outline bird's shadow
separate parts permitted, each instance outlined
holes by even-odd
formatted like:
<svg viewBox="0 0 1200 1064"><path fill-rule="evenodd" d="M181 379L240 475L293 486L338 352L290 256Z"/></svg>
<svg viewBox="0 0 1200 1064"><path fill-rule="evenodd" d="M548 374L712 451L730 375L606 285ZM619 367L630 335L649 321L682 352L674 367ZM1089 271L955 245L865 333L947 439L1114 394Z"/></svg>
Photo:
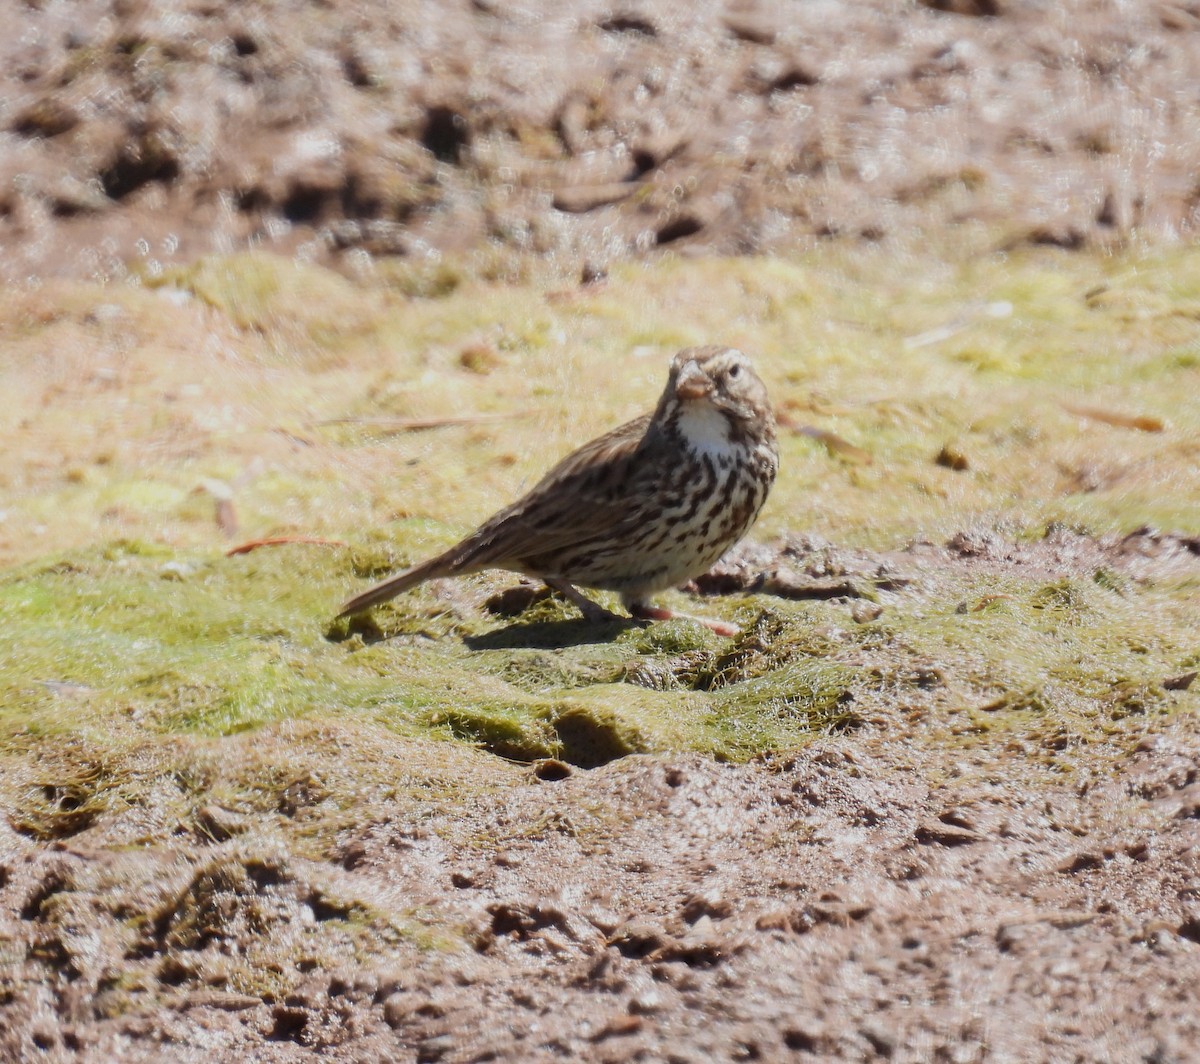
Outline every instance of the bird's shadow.
<svg viewBox="0 0 1200 1064"><path fill-rule="evenodd" d="M464 643L470 650L489 650L522 648L557 649L588 644L609 643L631 628L644 626L644 621L618 618L611 621L592 621L581 619L513 623L486 633L464 637Z"/></svg>

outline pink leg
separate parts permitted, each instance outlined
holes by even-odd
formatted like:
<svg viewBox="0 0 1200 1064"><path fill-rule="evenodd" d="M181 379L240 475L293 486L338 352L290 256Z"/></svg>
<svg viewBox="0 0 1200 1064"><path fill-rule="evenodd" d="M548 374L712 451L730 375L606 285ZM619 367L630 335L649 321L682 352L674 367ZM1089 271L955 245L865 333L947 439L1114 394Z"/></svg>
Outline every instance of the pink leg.
<svg viewBox="0 0 1200 1064"><path fill-rule="evenodd" d="M627 607L635 618L650 620L684 619L693 621L709 628L720 636L731 638L740 634L740 628L730 622L674 611L667 608L643 602L634 601L627 603Z"/></svg>

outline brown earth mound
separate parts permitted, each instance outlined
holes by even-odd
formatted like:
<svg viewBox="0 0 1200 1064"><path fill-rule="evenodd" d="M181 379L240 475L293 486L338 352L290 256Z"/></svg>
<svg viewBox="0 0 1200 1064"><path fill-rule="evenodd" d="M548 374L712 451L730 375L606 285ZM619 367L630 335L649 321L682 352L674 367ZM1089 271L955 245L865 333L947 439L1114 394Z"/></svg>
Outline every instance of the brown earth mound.
<svg viewBox="0 0 1200 1064"><path fill-rule="evenodd" d="M1200 207L1200 104L1193 89L1200 64L1200 5L1169 1L1129 5L992 0L769 3L583 2L550 5L486 0L426 4L365 0L349 9L284 0L228 5L192 0L19 4L0 46L0 237L8 279L48 273L112 276L253 243L365 267L373 257L487 248L498 271L531 251L594 277L612 260L664 247L734 252L781 250L830 234L873 239L981 222L993 240L1074 245L1125 240L1135 231L1167 239L1195 231Z"/></svg>

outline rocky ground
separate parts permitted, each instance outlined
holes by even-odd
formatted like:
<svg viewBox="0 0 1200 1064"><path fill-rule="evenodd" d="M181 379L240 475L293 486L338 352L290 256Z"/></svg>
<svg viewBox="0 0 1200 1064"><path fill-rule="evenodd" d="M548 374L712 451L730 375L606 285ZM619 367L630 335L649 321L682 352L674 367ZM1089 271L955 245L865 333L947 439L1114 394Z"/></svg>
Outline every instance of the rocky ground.
<svg viewBox="0 0 1200 1064"><path fill-rule="evenodd" d="M694 583L694 593L756 596L746 635L731 648L694 647L675 631L636 645L553 617L540 627L474 589L408 605L421 629L349 648L387 679L451 643L487 691L506 651L528 666L527 689L548 669L581 705L589 685L684 695L725 683L734 698L801 658L854 670L808 744L735 759L755 737L639 753L585 714L555 716L559 756L545 757L518 731L417 738L353 693L315 709L183 727L170 714L204 713L226 679L181 686L182 657L114 695L44 660L0 662L11 706L0 705L0 1061L206 1061L1135 1061L1199 1061L1200 901L1200 648L1183 646L1200 577L1200 526L1187 520L1198 451L1185 403L1169 419L1116 410L1132 389L1110 387L1079 416L1112 431L1102 448L1061 427L1063 409L986 412L987 384L925 405L834 390L849 424L877 426L874 458L830 430L817 435L849 472L828 473L827 511L876 491L920 523L922 501L1004 486L1004 457L1046 447L1032 494L1098 497L1148 483L1185 518L1179 527L1099 533L1053 523L1041 538L1005 534L1003 513L944 537L876 550L827 543L775 513L773 531ZM298 424L298 411L358 372L346 411L409 415L407 381L431 365L533 410L521 361L534 341L463 329L401 372L340 351L385 296L321 288L265 323L208 275L164 287L160 311L65 287L72 281L158 280L175 265L253 245L333 266L359 284L399 262L466 261L473 276L516 282L538 268L596 282L623 259L679 254L788 252L839 239L853 246L968 242L995 252L1046 244L1084 254L1191 241L1200 222L1200 4L1001 0L642 3L372 0L342 4L30 0L8 14L0 57L0 276L22 292L0 321L30 401L4 427L4 623L15 639L70 582L119 581L79 612L113 610L112 640L80 638L80 660L141 653L117 638L130 613L235 565L185 557L222 486L213 473L166 517L119 478L139 461L170 463L190 487L211 454L249 522L254 492L285 531L356 534L355 521L396 519L393 498L335 505L270 477L391 477L396 453L327 445L328 420ZM1158 373L1194 389L1196 300L1167 280L1126 292L1119 276L1069 297L1129 348L1134 384ZM341 647L252 606L265 586L285 610L292 582L329 581L300 612L306 630L351 577L326 559L274 571L259 551L228 586L239 618L220 622L293 677ZM823 355L832 365L862 332L909 358L957 336L964 345L928 370L1029 383L1025 351L970 340L978 309L936 307L910 329L844 313ZM802 286L800 273L758 292L747 277L730 282L760 309L737 319L775 344L775 377L798 395L813 382L780 354L770 317ZM314 373L241 444L250 399ZM1014 668L1004 676L954 620L990 622ZM966 451L942 443L943 409L979 405ZM919 466L887 464L896 425L919 437ZM794 399L784 423L824 418L837 402ZM105 503L19 508L38 490ZM812 707L787 691L770 712L800 717ZM198 646L214 627L182 598ZM498 452L485 420L466 446ZM555 309L579 296L571 287L535 299ZM331 323L304 316L333 290Z"/></svg>

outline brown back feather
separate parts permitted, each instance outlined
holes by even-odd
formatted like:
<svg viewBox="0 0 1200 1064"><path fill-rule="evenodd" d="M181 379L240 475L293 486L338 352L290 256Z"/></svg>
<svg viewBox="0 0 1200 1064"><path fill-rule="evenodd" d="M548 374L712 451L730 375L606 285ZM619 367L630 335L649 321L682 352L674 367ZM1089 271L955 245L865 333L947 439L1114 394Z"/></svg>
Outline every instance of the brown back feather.
<svg viewBox="0 0 1200 1064"><path fill-rule="evenodd" d="M629 491L640 470L650 472L664 459L658 453L670 444L652 424L652 415L644 415L588 443L560 461L525 495L495 515L448 553L451 572L463 573L489 567L519 567L520 561L573 543L583 536L614 530L630 515Z"/></svg>

